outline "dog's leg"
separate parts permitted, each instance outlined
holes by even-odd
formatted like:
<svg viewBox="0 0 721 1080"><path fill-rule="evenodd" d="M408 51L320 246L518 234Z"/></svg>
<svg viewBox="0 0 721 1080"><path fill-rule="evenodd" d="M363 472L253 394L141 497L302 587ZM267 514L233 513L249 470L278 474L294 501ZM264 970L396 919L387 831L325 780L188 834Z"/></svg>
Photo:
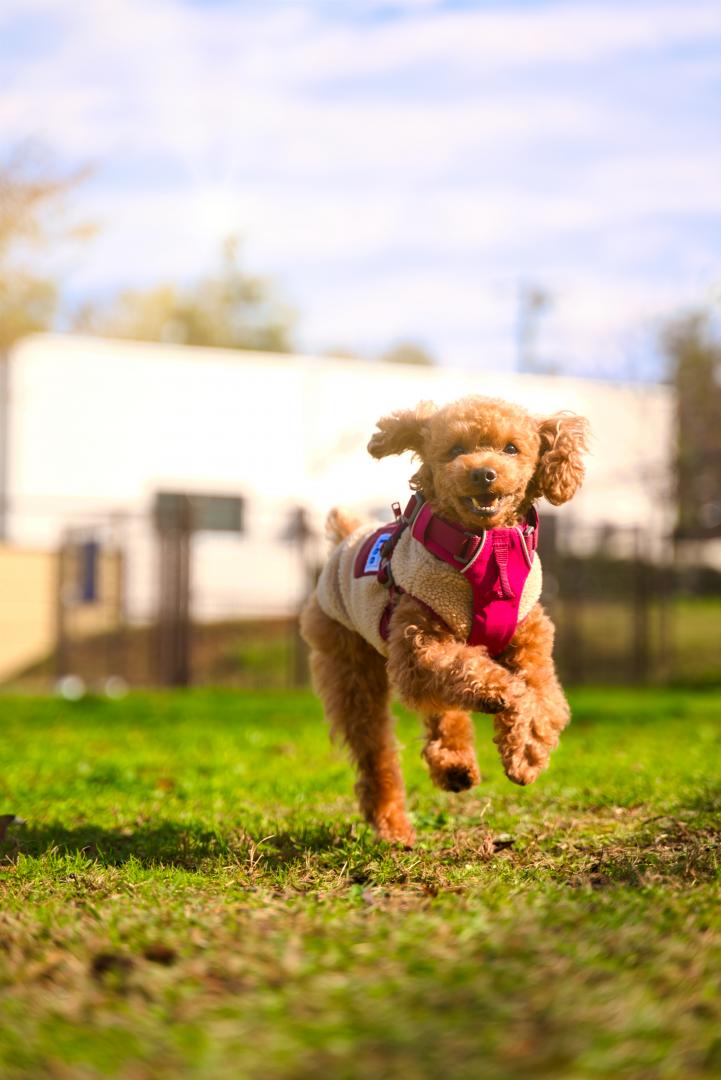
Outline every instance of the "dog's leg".
<svg viewBox="0 0 721 1080"><path fill-rule="evenodd" d="M469 789L481 781L474 749L474 731L471 717L466 713L455 709L441 713L434 713L425 717L427 739L423 752L433 783L443 790L458 792Z"/></svg>
<svg viewBox="0 0 721 1080"><path fill-rule="evenodd" d="M554 629L551 621L540 606L536 605L518 628L510 645L502 657L511 671L521 674L528 691L509 708L496 714L494 719L496 734L494 740L498 746L506 773L511 780L522 785L532 783L548 764L551 751L557 746L560 733L570 720L569 708L556 674L552 656Z"/></svg>
<svg viewBox="0 0 721 1080"><path fill-rule="evenodd" d="M384 659L361 637L324 614L313 595L304 609L301 622L302 634L311 647L311 668L315 689L323 702L332 733L345 741L358 770L356 789L362 813L382 839L411 846L414 840L413 831L405 811L405 794L389 706L389 688Z"/></svg>
<svg viewBox="0 0 721 1080"><path fill-rule="evenodd" d="M410 596L401 596L391 619L388 643L388 669L391 680L405 702L425 714L443 713L450 707L473 711L496 712L506 708L524 693L525 686L519 677L493 660L484 649L465 645L439 626L436 620Z"/></svg>

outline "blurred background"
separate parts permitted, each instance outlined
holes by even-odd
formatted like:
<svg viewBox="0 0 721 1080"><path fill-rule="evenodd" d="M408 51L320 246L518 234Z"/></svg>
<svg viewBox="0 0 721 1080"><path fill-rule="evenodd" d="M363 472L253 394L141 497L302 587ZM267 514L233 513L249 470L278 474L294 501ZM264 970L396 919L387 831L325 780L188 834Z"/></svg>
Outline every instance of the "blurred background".
<svg viewBox="0 0 721 1080"><path fill-rule="evenodd" d="M589 416L594 434L587 484L569 507L541 508L545 600L558 624L558 664L568 682L721 683L721 272L721 10L717 3L478 3L461 1L228 3L218 0L5 0L0 14L0 683L7 688L122 693L127 686L203 683L261 687L301 684L307 675L296 615L323 558L322 522L330 505L343 504L387 521L390 503L406 497L409 460L372 461L364 449L379 415L425 398L443 402L469 392L502 396L543 414L569 409Z"/></svg>

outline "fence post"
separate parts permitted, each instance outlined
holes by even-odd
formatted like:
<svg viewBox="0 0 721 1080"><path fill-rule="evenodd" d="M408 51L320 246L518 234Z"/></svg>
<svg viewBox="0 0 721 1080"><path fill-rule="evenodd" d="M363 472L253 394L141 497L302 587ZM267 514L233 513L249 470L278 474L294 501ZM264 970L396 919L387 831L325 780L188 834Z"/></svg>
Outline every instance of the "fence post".
<svg viewBox="0 0 721 1080"><path fill-rule="evenodd" d="M54 673L57 680L68 674L69 664L69 645L67 629L66 606L68 585L66 571L69 551L68 532L62 535L56 554L56 585Z"/></svg>
<svg viewBox="0 0 721 1080"><path fill-rule="evenodd" d="M563 558L564 553L570 555L570 543L562 544L558 537L556 562L559 588L561 619L561 649L565 671L564 676L571 684L581 684L584 680L585 664L585 646L582 623L584 578L584 560L576 556L572 573L567 572L567 559ZM572 533L572 521L566 521L565 531Z"/></svg>
<svg viewBox="0 0 721 1080"><path fill-rule="evenodd" d="M650 600L648 559L644 544L644 534L640 527L636 527L634 531L633 598L633 627L632 672L634 682L644 684L648 682L650 671L649 629L649 612Z"/></svg>
<svg viewBox="0 0 721 1080"><path fill-rule="evenodd" d="M170 686L188 686L191 680L190 639L190 567L192 527L192 507L189 497L180 496L170 512L156 515L159 565L159 595L157 629L157 673L160 684Z"/></svg>
<svg viewBox="0 0 721 1080"><path fill-rule="evenodd" d="M676 543L672 537L669 542L664 544L663 553L656 568L656 587L654 591L658 599L658 652L654 675L656 680L663 684L669 683L672 677L674 665L674 611L676 568Z"/></svg>
<svg viewBox="0 0 721 1080"><path fill-rule="evenodd" d="M300 633L300 612L316 583L317 576L315 562L312 553L316 535L305 507L299 506L292 511L285 537L295 546L302 585L301 607L293 618L289 634L289 643L290 653L288 669L288 682L290 687L300 687L307 686L310 678L309 657L309 650Z"/></svg>
<svg viewBox="0 0 721 1080"><path fill-rule="evenodd" d="M119 676L130 682L129 673L130 669L127 652L127 613L126 590L127 557L126 546L126 523L122 514L115 513L110 518L109 540L106 556L109 562L107 571L110 576L110 615L107 636L107 667L109 676Z"/></svg>

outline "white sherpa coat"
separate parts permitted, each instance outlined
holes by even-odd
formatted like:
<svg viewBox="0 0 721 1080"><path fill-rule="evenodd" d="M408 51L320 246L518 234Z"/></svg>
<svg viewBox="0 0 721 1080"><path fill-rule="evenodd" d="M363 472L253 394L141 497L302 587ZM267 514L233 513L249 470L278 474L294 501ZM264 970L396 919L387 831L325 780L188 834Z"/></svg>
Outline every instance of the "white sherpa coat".
<svg viewBox="0 0 721 1080"><path fill-rule="evenodd" d="M379 628L382 615L388 601L388 589L379 583L375 574L354 578L355 562L360 549L368 536L380 527L376 524L364 524L333 549L319 579L317 590L318 602L325 613L350 630L358 632L382 655L387 655L387 645L380 636ZM446 624L460 640L466 641L471 631L473 609L472 589L468 581L459 571L436 557L411 535L411 530L406 528L396 546L391 561L392 578L403 590L429 606ZM536 552L521 597L519 611L519 622L527 615L541 595L542 573L539 556Z"/></svg>

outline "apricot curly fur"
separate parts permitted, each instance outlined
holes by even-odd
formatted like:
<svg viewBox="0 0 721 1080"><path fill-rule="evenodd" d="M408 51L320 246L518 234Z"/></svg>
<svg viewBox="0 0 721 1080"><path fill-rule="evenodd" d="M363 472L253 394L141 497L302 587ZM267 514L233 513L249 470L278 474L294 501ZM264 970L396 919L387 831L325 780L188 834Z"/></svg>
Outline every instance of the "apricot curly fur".
<svg viewBox="0 0 721 1080"><path fill-rule="evenodd" d="M359 635L341 626L324 613L312 594L301 615L301 633L311 647L311 672L314 688L323 702L333 737L341 738L348 747L358 770L356 789L362 813L381 838L412 846L414 839L413 829L405 813L405 795L389 704L389 683L384 659Z"/></svg>
<svg viewBox="0 0 721 1080"><path fill-rule="evenodd" d="M362 524L362 519L348 511L337 507L331 510L326 518L325 527L326 538L334 545L339 544Z"/></svg>
<svg viewBox="0 0 721 1080"><path fill-rule="evenodd" d="M381 838L408 846L413 844L389 705L390 688L424 716L426 732L423 754L433 782L443 790L463 791L480 782L470 711L494 713L495 741L507 776L518 784L532 783L546 766L570 715L552 660L553 624L538 603L518 626L510 645L500 657L492 658L483 646L468 646L411 596L401 596L390 619L387 662L362 636L326 615L313 593L302 614L301 631L310 648L313 683L323 702L332 733L346 742L358 772L357 792L362 812ZM411 450L421 463L411 481L438 513L471 531L508 526L524 519L533 502L543 496L556 505L571 499L584 477L583 454L587 448L588 424L584 418L562 413L538 420L518 406L474 395L439 409L429 402L382 417L368 451L378 458ZM336 509L328 516L328 536L336 545L357 528L359 520ZM492 502L491 511L479 515L471 496L479 496L478 476L494 473L483 492Z"/></svg>
<svg viewBox="0 0 721 1080"><path fill-rule="evenodd" d="M428 765L431 779L441 789L457 792L471 788L480 782L480 775L474 749L472 720L468 713L458 710L451 710L444 712L431 714L425 717L427 739L422 755Z"/></svg>

